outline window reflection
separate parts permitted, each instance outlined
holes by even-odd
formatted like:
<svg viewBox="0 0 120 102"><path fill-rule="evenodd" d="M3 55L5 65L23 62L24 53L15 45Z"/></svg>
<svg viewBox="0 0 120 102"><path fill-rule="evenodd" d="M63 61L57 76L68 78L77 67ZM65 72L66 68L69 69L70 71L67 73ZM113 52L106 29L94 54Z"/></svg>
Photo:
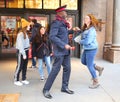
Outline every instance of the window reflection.
<svg viewBox="0 0 120 102"><path fill-rule="evenodd" d="M1 16L1 31L3 31L4 37L8 38L5 40L4 38L2 44L3 46L1 47L6 48L10 48L14 46L16 39L16 22L17 24L16 20L16 16Z"/></svg>
<svg viewBox="0 0 120 102"><path fill-rule="evenodd" d="M11 0L6 0L6 7L9 8L24 8L24 1L25 1L25 8L42 9L43 6L43 9L55 9L59 7L60 3L60 1L61 1L61 6L67 4L67 9L70 10L77 10L77 6L78 0ZM5 5L5 0L0 0L0 7L3 7L4 9ZM43 1L43 5L42 6L42 1Z"/></svg>
<svg viewBox="0 0 120 102"><path fill-rule="evenodd" d="M66 5L67 3L67 9L72 10L77 10L77 0L61 0L61 5Z"/></svg>
<svg viewBox="0 0 120 102"><path fill-rule="evenodd" d="M3 8L5 7L4 0L0 0L0 7Z"/></svg>
<svg viewBox="0 0 120 102"><path fill-rule="evenodd" d="M59 0L45 0L43 1L44 9L57 9L55 8L59 7Z"/></svg>
<svg viewBox="0 0 120 102"><path fill-rule="evenodd" d="M36 19L38 23L42 24L42 26L46 27L48 22L48 18L46 17L40 17L34 16L30 16L29 19L32 19L30 20L35 19Z"/></svg>
<svg viewBox="0 0 120 102"><path fill-rule="evenodd" d="M25 7L28 8L32 8L41 9L42 7L42 0L25 0Z"/></svg>
<svg viewBox="0 0 120 102"><path fill-rule="evenodd" d="M23 0L6 0L7 2L7 3L6 7L9 8L23 8Z"/></svg>

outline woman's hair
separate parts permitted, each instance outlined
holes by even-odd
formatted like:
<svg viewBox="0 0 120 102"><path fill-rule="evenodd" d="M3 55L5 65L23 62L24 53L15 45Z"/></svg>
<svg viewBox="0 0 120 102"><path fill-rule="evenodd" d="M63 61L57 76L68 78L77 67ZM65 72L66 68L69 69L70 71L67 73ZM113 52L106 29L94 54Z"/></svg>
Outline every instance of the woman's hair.
<svg viewBox="0 0 120 102"><path fill-rule="evenodd" d="M90 17L91 22L88 28L86 24L83 25L82 30L84 31L86 29L91 28L89 27L93 26L97 29L98 29L102 26L100 25L105 23L100 21L101 20L96 19L96 17L94 15L90 14L86 15L89 17Z"/></svg>
<svg viewBox="0 0 120 102"><path fill-rule="evenodd" d="M23 32L24 36L24 39L26 39L26 35L27 31L26 33L26 27L22 28L21 27L17 29L17 35L19 32Z"/></svg>
<svg viewBox="0 0 120 102"><path fill-rule="evenodd" d="M17 33L21 32L22 30L22 28L20 27L18 28L17 29Z"/></svg>
<svg viewBox="0 0 120 102"><path fill-rule="evenodd" d="M45 30L45 27L44 26L40 26L37 31L37 33L34 39L34 42L38 43L42 42L46 42L48 38L47 33L46 35L46 31L44 35L41 34L40 31L43 27ZM41 37L41 35L42 35L42 36Z"/></svg>

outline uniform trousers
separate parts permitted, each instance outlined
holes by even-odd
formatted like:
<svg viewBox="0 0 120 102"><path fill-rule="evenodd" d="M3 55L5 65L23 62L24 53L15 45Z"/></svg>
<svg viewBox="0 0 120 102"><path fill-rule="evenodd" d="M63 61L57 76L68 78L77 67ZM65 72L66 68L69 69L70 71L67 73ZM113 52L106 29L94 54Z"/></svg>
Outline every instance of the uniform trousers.
<svg viewBox="0 0 120 102"><path fill-rule="evenodd" d="M50 73L43 89L44 90L48 90L48 92L51 88L53 83L61 68L61 64L63 66L63 70L62 81L62 85L61 89L66 90L64 89L68 88L69 80L71 71L70 56L71 55L64 55L62 56L54 56L54 61L51 72Z"/></svg>

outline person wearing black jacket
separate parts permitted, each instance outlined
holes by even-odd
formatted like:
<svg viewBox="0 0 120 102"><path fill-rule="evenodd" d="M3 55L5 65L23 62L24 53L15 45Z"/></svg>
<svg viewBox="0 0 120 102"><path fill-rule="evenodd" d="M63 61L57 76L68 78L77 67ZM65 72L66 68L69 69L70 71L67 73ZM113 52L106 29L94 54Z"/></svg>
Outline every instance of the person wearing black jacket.
<svg viewBox="0 0 120 102"><path fill-rule="evenodd" d="M30 68L36 68L36 61L35 56L36 58L35 53L33 50L34 49L33 46L33 40L37 33L39 27L41 27L41 24L37 23L37 20L36 19L32 19L32 26L33 26L31 31L32 35L31 34L30 42L32 46L32 64Z"/></svg>
<svg viewBox="0 0 120 102"><path fill-rule="evenodd" d="M35 56L37 57L38 61L38 66L41 79L42 80L44 80L43 63L43 59L44 59L47 67L48 74L48 76L51 70L51 64L50 57L52 54L52 48L50 40L49 41L48 36L45 32L45 27L41 26L38 28L38 33L36 35L33 40L33 49L34 47L33 51L34 51L36 55Z"/></svg>

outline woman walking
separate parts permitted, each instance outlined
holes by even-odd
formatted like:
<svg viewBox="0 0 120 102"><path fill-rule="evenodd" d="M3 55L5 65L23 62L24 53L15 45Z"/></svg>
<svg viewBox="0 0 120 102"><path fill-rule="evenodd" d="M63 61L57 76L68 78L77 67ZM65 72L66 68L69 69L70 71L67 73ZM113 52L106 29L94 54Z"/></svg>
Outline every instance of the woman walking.
<svg viewBox="0 0 120 102"><path fill-rule="evenodd" d="M101 75L104 68L98 66L94 64L94 60L97 52L98 46L98 44L96 38L96 28L98 28L100 23L101 23L103 22L99 22L92 14L87 14L89 15L85 16L84 20L84 24L82 28L82 32L83 30L81 37L82 35L81 41L80 39L80 44L81 44L84 51L83 51L81 59L82 64L86 65L88 68L92 77L92 85L89 86L89 88L93 88L91 89L99 87L99 84L98 79L96 73L96 69L99 73L99 75Z"/></svg>

